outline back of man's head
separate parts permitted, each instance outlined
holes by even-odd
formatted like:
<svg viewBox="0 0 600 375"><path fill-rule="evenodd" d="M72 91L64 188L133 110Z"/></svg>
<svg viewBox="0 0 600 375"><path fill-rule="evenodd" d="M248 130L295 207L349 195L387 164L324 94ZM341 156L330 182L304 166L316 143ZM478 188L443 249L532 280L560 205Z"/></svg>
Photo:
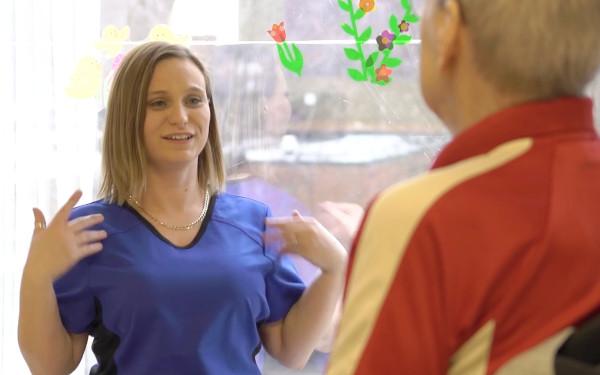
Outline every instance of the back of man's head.
<svg viewBox="0 0 600 375"><path fill-rule="evenodd" d="M458 0L461 5L464 20L472 38L475 60L482 76L502 92L523 94L533 98L546 98L564 95L580 95L598 71L600 64L600 0ZM446 0L437 0L443 4Z"/></svg>

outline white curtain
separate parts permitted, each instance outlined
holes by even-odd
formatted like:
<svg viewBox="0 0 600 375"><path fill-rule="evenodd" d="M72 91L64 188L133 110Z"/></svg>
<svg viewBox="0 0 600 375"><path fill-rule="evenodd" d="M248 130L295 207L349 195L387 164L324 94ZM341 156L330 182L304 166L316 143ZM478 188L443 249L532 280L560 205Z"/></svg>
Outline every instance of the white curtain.
<svg viewBox="0 0 600 375"><path fill-rule="evenodd" d="M0 334L0 374L30 374L18 349L17 329L20 277L27 255L33 223L32 207L40 207L49 220L74 189L79 188L85 193L81 201L91 201L94 196L95 173L98 169L98 116L99 102L96 98L74 99L67 97L65 91L78 60L94 52L94 45L100 34L100 0L3 0L0 9L0 110L3 115L0 130ZM76 373L83 374L86 365L85 360Z"/></svg>

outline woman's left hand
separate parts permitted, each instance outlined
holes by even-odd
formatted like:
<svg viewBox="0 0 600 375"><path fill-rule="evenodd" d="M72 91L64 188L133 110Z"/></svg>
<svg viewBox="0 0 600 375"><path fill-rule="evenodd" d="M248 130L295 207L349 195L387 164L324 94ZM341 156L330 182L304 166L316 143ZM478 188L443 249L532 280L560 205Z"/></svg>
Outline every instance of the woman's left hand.
<svg viewBox="0 0 600 375"><path fill-rule="evenodd" d="M267 228L266 241L270 243L281 241L281 252L288 253L298 254L319 268L325 273L336 273L345 271L347 259L347 251L340 242L315 219L311 217L303 217L298 211L294 211L291 217L285 217L267 218L266 221Z"/></svg>

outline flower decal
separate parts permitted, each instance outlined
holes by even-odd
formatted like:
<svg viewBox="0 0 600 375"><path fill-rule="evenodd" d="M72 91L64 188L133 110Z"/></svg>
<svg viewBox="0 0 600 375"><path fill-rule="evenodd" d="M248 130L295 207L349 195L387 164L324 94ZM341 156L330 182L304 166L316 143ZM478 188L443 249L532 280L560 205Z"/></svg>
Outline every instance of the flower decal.
<svg viewBox="0 0 600 375"><path fill-rule="evenodd" d="M398 26L400 32L408 32L410 27L410 25L407 21L403 20Z"/></svg>
<svg viewBox="0 0 600 375"><path fill-rule="evenodd" d="M386 49L392 50L393 48L393 42L396 37L395 35L387 30L384 30L376 39L378 46L379 51L382 51Z"/></svg>
<svg viewBox="0 0 600 375"><path fill-rule="evenodd" d="M410 43L413 38L409 30L411 24L416 24L421 19L413 12L412 0L399 0L404 12L402 18L392 13L389 17L389 26L378 35L372 39L373 26L364 26L364 20L370 18L366 13L372 13L375 9L377 0L337 0L339 8L348 15L349 20L341 25L341 29L355 41L354 45L343 49L347 59L359 66L347 68L347 75L356 82L369 82L376 85L385 86L391 82L393 70L402 64L403 60L393 54L399 47ZM374 39L378 42L376 46L367 46Z"/></svg>
<svg viewBox="0 0 600 375"><path fill-rule="evenodd" d="M359 4L359 8L363 10L366 14L367 13L373 10L375 6L375 0L360 0Z"/></svg>
<svg viewBox="0 0 600 375"><path fill-rule="evenodd" d="M271 30L266 31L277 44L277 49L280 60L283 66L290 71L300 76L302 72L304 62L302 53L296 44L286 42L286 32L284 27L284 23L283 21L278 24L273 24Z"/></svg>
<svg viewBox="0 0 600 375"><path fill-rule="evenodd" d="M392 73L392 69L390 69L385 65L381 65L381 67L377 69L376 70L376 81L384 82L388 82L390 78L389 77Z"/></svg>
<svg viewBox="0 0 600 375"><path fill-rule="evenodd" d="M274 24L272 25L272 29L267 31L268 34L272 37L275 42L280 43L281 43L285 42L286 36L286 34L284 26L284 22L280 22L279 24Z"/></svg>

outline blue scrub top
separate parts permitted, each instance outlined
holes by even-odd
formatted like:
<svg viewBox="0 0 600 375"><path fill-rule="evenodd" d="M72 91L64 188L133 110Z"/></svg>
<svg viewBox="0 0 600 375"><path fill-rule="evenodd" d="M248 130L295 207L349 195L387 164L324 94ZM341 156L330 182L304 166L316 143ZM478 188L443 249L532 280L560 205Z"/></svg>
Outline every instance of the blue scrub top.
<svg viewBox="0 0 600 375"><path fill-rule="evenodd" d="M257 326L262 323L282 320L304 291L304 286L290 262L264 245L265 217L271 216L268 207L253 200L228 194L219 194L212 197L207 215L195 239L184 248L173 245L156 230L153 225L127 205L120 206L99 201L73 209L72 218L101 212L106 220L94 228L108 231L101 252L84 259L56 282L55 287L61 318L66 329L74 333L87 332L94 337L93 350L99 362L91 374L260 374L254 355L262 348Z"/></svg>

